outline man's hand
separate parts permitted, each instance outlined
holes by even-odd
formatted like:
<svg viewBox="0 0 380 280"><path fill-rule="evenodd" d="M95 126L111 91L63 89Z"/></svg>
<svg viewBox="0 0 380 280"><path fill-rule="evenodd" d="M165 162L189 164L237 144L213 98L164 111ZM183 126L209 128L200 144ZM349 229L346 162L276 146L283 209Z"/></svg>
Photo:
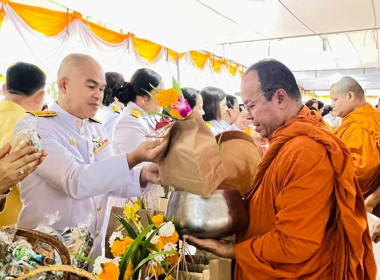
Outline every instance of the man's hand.
<svg viewBox="0 0 380 280"><path fill-rule="evenodd" d="M21 181L32 172L40 165L47 155L45 151L40 152L42 153L37 153L35 147L31 146L26 146L17 151L10 153L11 148L9 144L8 144L0 150L0 194L6 193L11 186Z"/></svg>
<svg viewBox="0 0 380 280"><path fill-rule="evenodd" d="M184 235L183 238L190 244L195 246L200 249L210 252L220 257L234 259L235 257L233 251L234 244L227 244L223 243L220 241L212 239L199 239L195 237L188 235Z"/></svg>
<svg viewBox="0 0 380 280"><path fill-rule="evenodd" d="M366 211L370 213L372 213L374 208L380 203L380 187L379 187L371 194L365 199L365 203Z"/></svg>
<svg viewBox="0 0 380 280"><path fill-rule="evenodd" d="M371 232L371 237L373 242L378 243L380 240L380 219L378 220L377 220L370 232Z"/></svg>
<svg viewBox="0 0 380 280"><path fill-rule="evenodd" d="M141 143L135 150L128 154L127 153L127 158L128 164L130 169L142 162L157 162L162 156L166 150L168 145L168 139L167 138L153 141L146 141Z"/></svg>
<svg viewBox="0 0 380 280"><path fill-rule="evenodd" d="M158 169L157 165L155 163L151 163L146 165L142 168L142 170L140 174L140 181L141 187L145 187L147 183L152 182L150 183L159 184L160 180Z"/></svg>

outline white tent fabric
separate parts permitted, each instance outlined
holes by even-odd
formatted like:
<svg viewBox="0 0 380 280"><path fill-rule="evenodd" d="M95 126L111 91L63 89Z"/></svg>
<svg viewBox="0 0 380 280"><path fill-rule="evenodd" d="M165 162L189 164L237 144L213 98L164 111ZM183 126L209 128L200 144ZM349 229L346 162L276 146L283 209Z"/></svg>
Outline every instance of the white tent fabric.
<svg viewBox="0 0 380 280"><path fill-rule="evenodd" d="M27 0L14 0L29 5L43 6L64 11L68 8L82 13L83 17L97 23L101 22L108 28L125 33L130 32L141 38L145 38L179 52L185 52L191 50L205 50L248 66L261 59L270 57L282 61L295 73L298 83L307 90L327 90L338 75L352 75L367 89L378 90L370 94L380 95L380 0L237 0L233 1L227 0L111 0L107 1L93 0L36 0L32 2ZM238 79L228 79L228 84L235 84L223 86L230 91L239 91ZM184 81L203 81L203 75L192 73L193 78L182 77Z"/></svg>
<svg viewBox="0 0 380 280"><path fill-rule="evenodd" d="M165 87L171 87L172 76L177 78L177 64L167 55L166 48L163 48L155 60L148 63L138 53L129 39L117 45L108 43L94 35L86 25L78 20L73 20L64 31L55 36L47 37L31 29L13 10L9 5L5 4L4 8L6 16L0 29L0 54L0 73L4 74L9 65L18 61L23 61L36 64L45 71L50 82L55 80L60 61L68 54L73 52L90 54L101 63L105 71L116 71L122 73L127 81L138 68L147 67L154 69L164 78ZM240 77L238 73L233 77L223 65L219 72L213 71L212 67L208 62L200 71L187 53L179 62L181 86L190 86L199 89L209 85L216 86L231 94L239 90L240 86Z"/></svg>

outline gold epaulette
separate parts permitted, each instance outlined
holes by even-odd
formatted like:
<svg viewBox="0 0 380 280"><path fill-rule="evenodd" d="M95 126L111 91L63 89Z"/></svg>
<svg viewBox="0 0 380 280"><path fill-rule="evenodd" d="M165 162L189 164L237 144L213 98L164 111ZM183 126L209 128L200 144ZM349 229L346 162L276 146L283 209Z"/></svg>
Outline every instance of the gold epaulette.
<svg viewBox="0 0 380 280"><path fill-rule="evenodd" d="M117 106L113 106L113 108L112 108L114 112L119 113L120 115L120 111L118 107Z"/></svg>
<svg viewBox="0 0 380 280"><path fill-rule="evenodd" d="M32 114L33 116L40 117L50 117L57 116L57 112L55 111L50 111L45 110L41 111L32 111L26 112Z"/></svg>
<svg viewBox="0 0 380 280"><path fill-rule="evenodd" d="M134 108L131 112L131 115L135 117L136 118L140 118L141 113L140 112L139 110L135 108L135 110Z"/></svg>
<svg viewBox="0 0 380 280"><path fill-rule="evenodd" d="M102 124L101 121L95 118L89 118L90 121L95 122L101 124Z"/></svg>

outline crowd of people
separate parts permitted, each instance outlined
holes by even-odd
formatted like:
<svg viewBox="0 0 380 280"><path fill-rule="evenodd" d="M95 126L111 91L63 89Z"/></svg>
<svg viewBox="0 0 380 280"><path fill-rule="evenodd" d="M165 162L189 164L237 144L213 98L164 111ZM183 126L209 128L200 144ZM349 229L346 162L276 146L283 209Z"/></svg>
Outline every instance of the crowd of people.
<svg viewBox="0 0 380 280"><path fill-rule="evenodd" d="M251 189L245 196L250 216L248 228L237 235L237 243L233 245L214 240L185 236L189 242L216 255L236 260L235 279L376 279L376 265L372 250L372 241L380 237L380 221L372 230L367 227L367 212L380 216L380 112L366 102L363 88L352 77L344 77L330 87L332 106L326 106L320 101L313 99L304 104L294 76L286 66L276 60L264 60L251 65L242 78L241 93L243 104L239 105L238 99L218 88L209 86L201 90L182 88L183 94L194 113L201 115L214 136L228 130L241 130L253 136L264 153ZM104 73L100 64L90 56L72 53L61 62L57 75L58 99L48 110L42 110L45 92L46 75L36 65L20 62L8 68L3 89L5 99L0 101L0 148L0 226L18 223L20 227L36 228L44 215L58 210L62 218L53 226L58 232L69 226L76 226L90 214L96 219L90 229L95 239L93 257L101 254L102 225L108 197L112 195L124 197L138 197L149 191L160 197L159 172L155 163L167 148L168 140L149 140L149 135L159 128L161 120L149 112L162 110L152 96L165 87L159 73L145 68L137 70L127 82L121 74L114 72ZM14 135L30 125L30 114L37 117L36 129L43 151L32 146L12 147Z"/></svg>

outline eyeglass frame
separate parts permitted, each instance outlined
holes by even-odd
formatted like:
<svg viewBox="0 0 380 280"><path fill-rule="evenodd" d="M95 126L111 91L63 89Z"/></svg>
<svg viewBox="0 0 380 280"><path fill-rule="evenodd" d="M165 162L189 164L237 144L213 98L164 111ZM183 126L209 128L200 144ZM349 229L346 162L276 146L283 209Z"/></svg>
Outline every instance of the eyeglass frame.
<svg viewBox="0 0 380 280"><path fill-rule="evenodd" d="M273 91L274 94L278 89L275 90L271 90L266 92L264 92L249 102L249 103L242 106L242 111L247 114L249 114L248 107L249 106L256 100L267 93L269 93Z"/></svg>

